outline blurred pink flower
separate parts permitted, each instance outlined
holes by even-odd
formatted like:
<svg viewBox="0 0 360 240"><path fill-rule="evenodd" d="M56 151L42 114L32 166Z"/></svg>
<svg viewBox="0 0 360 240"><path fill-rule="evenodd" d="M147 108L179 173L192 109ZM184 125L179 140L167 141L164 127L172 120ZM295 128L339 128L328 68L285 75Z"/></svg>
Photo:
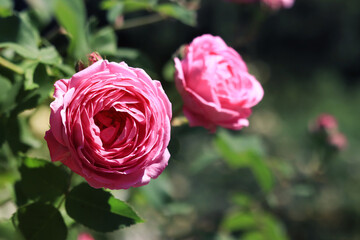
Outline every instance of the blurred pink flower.
<svg viewBox="0 0 360 240"><path fill-rule="evenodd" d="M77 238L77 240L95 240L92 236L91 234L87 233L80 233Z"/></svg>
<svg viewBox="0 0 360 240"><path fill-rule="evenodd" d="M328 130L337 129L338 125L337 121L334 116L333 116L329 114L322 114L320 115L319 115L316 121L315 125L315 129L323 129Z"/></svg>
<svg viewBox="0 0 360 240"><path fill-rule="evenodd" d="M263 0L261 1L272 9L277 10L281 8L289 8L293 6L294 2L294 0Z"/></svg>
<svg viewBox="0 0 360 240"><path fill-rule="evenodd" d="M345 135L339 131L338 127L338 123L335 117L329 114L325 113L319 115L315 121L311 124L309 129L312 134L323 144L333 147L338 150L340 151L345 149L347 145L347 139Z"/></svg>
<svg viewBox="0 0 360 240"><path fill-rule="evenodd" d="M261 2L268 6L269 7L274 10L277 10L281 8L289 8L293 6L295 0L226 0L229 1L239 3L248 3Z"/></svg>
<svg viewBox="0 0 360 240"><path fill-rule="evenodd" d="M234 49L230 47L219 37L206 34L196 38L185 49L185 55L182 60L175 58L175 66L176 70L175 77L176 86L184 102L183 112L188 119L190 126L202 126L213 132L216 130L216 126L237 130L249 125L248 117L251 115L251 108L260 102L264 93L261 85L248 71L246 64L238 53Z"/></svg>
<svg viewBox="0 0 360 240"><path fill-rule="evenodd" d="M329 135L328 140L328 144L334 147L338 150L344 150L346 148L347 144L347 139L345 135L339 132L336 132L336 133Z"/></svg>

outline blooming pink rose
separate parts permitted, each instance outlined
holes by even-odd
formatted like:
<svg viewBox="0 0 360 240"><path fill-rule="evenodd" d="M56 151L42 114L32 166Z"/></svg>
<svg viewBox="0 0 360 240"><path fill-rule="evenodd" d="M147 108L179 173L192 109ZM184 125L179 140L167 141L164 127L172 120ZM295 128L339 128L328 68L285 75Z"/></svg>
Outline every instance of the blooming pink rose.
<svg viewBox="0 0 360 240"><path fill-rule="evenodd" d="M216 130L216 126L221 126L227 128L236 130L249 125L247 118L251 115L251 107L255 106L263 97L263 90L259 82L248 72L246 64L235 50L227 46L221 38L207 34L202 36L195 38L191 44L187 46L184 59L180 61L178 58L174 58L176 71L175 76L176 86L182 97L184 104L183 110L186 117L188 118L190 126L202 126L213 132Z"/></svg>
<svg viewBox="0 0 360 240"><path fill-rule="evenodd" d="M143 70L129 67L124 63L117 63L100 60L89 67L73 75L71 79L62 79L56 82L54 95L55 99L51 104L50 130L46 132L45 138L48 144L52 161L60 161L69 167L74 172L84 177L92 187L97 188L103 187L113 189L126 189L132 186L137 187L147 184L151 178L156 178L167 166L170 155L167 149L170 137L171 104L158 81L153 81Z"/></svg>

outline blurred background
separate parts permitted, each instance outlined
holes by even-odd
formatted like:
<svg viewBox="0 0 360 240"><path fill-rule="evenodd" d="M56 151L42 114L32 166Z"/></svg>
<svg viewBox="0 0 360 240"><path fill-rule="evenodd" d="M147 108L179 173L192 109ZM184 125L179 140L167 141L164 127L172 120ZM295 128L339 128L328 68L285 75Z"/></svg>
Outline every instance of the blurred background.
<svg viewBox="0 0 360 240"><path fill-rule="evenodd" d="M36 36L44 47L55 46L56 57L45 54L51 61L44 60L32 70L35 75L26 88L17 87L18 82L6 66L0 65L1 134L0 167L1 202L0 213L0 238L7 239L12 229L7 220L16 209L16 204L8 198L14 195L13 184L18 178L15 159L19 152L34 157L50 159L43 136L48 127L50 95L53 82L59 78L71 76L76 59L95 50L111 61L127 61L130 66L144 68L153 78L161 81L173 105L173 113L181 111L181 101L173 82L173 58L180 47L205 33L221 36L227 44L239 52L265 90L265 97L253 110L249 127L238 132L219 129L214 135L201 128L190 128L179 113L173 129L170 150L172 157L164 173L145 187L113 191L117 197L130 203L147 222L111 233L97 233L80 225L69 230L69 239L76 239L78 232L89 232L97 239L143 239L286 240L360 240L360 149L359 105L360 101L360 0L296 0L293 8L274 11L259 3L241 4L221 0L131 1L145 3L123 8L119 7L120 0L76 1L72 15L61 15L61 0L20 0L13 1L1 0L0 15L5 17L17 12L37 29ZM332 114L338 122L338 129L346 138L346 144L329 143L327 129L316 127L318 116L324 113ZM0 26L0 57L20 63L28 56L18 56L1 45L12 33L8 23L1 21ZM148 6L171 2L182 8L155 10ZM74 24L73 39L69 38L66 32ZM86 34L78 30L86 26ZM34 82L38 87L31 87Z"/></svg>

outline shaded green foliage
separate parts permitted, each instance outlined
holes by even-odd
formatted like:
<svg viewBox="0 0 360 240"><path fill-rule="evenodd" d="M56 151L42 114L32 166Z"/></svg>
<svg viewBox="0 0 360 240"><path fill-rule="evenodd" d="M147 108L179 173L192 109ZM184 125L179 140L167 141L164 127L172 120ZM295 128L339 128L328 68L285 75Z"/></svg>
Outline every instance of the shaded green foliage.
<svg viewBox="0 0 360 240"><path fill-rule="evenodd" d="M17 212L13 217L18 222L18 226L20 230L26 239L37 239L41 240L44 239L65 240L67 235L67 229L63 219L59 211L54 207L50 205L42 203L37 202L32 204L24 206L19 208Z"/></svg>
<svg viewBox="0 0 360 240"><path fill-rule="evenodd" d="M19 169L21 177L20 181L16 183L16 192L18 205L22 205L29 200L39 201L44 202L52 202L66 193L69 186L69 174L60 166L56 166L50 162L43 160L36 159L30 158L25 158L22 162L22 164Z"/></svg>
<svg viewBox="0 0 360 240"><path fill-rule="evenodd" d="M67 196L65 204L66 210L69 215L78 222L97 231L106 232L117 230L122 227L129 226L143 221L134 211L133 209L124 202L113 197L110 193L100 189L95 189L84 183L72 189Z"/></svg>

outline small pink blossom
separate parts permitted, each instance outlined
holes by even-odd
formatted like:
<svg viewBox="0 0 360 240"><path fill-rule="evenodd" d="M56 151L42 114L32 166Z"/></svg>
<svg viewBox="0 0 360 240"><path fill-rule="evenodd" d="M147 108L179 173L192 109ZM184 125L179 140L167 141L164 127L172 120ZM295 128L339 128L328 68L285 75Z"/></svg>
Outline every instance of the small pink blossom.
<svg viewBox="0 0 360 240"><path fill-rule="evenodd" d="M77 238L77 240L95 240L91 234L87 233L80 233Z"/></svg>
<svg viewBox="0 0 360 240"><path fill-rule="evenodd" d="M188 118L190 126L202 126L213 132L216 130L216 126L220 126L231 129L237 130L249 125L248 117L250 116L252 107L259 103L262 98L264 93L261 85L248 71L246 64L238 53L234 49L230 47L219 37L206 34L196 38L185 48L185 55L182 60L175 58L175 66L176 70L175 77L176 86L184 102L183 110L186 117Z"/></svg>
<svg viewBox="0 0 360 240"><path fill-rule="evenodd" d="M311 124L309 129L311 133L315 137L319 140L321 144L325 145L330 146L340 151L345 149L347 145L347 139L345 135L339 131L338 126L338 122L334 116L326 113L324 113L319 115L315 121Z"/></svg>
<svg viewBox="0 0 360 240"><path fill-rule="evenodd" d="M274 10L277 10L281 8L289 8L293 6L294 2L294 0L262 0L263 3L269 7Z"/></svg>
<svg viewBox="0 0 360 240"><path fill-rule="evenodd" d="M334 116L333 116L329 114L321 114L317 119L314 127L316 128L314 129L322 129L329 130L336 129L338 128L338 124L337 121Z"/></svg>

